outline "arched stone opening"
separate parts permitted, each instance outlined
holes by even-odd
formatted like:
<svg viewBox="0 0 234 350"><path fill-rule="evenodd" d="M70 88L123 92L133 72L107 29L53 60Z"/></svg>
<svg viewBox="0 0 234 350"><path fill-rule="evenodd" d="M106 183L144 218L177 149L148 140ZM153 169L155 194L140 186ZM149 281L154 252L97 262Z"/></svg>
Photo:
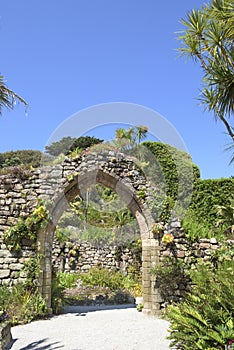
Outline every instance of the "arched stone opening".
<svg viewBox="0 0 234 350"><path fill-rule="evenodd" d="M100 184L111 189L118 194L120 198L126 205L138 222L142 244L142 278L143 290L144 312L149 314L158 315L160 306L160 297L155 289L154 282L150 274L150 269L154 266L158 264L159 258L159 246L158 242L153 236L151 229L154 222L153 218L146 202L138 197L136 189L130 181L126 181L114 172L109 173L103 170L99 165L91 169L88 169L80 174L72 176L72 181L66 180L59 192L54 196L53 201L54 205L50 212L51 216L51 220L48 224L45 230L41 231L39 235L38 242L39 253L42 255L41 266L40 286L42 295L46 299L48 307L51 307L51 294L52 272L51 255L54 232L59 219L63 213L68 207L70 202L76 197L81 194L92 185Z"/></svg>

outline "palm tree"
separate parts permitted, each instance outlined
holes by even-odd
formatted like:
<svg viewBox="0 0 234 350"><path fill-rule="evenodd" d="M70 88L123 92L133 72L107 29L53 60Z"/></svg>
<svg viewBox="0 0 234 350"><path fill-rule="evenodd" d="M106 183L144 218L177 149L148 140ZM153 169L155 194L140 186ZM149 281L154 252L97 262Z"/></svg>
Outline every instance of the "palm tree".
<svg viewBox="0 0 234 350"><path fill-rule="evenodd" d="M136 129L136 135L138 142L138 144L144 139L146 138L148 131L148 127L146 126L137 126Z"/></svg>
<svg viewBox="0 0 234 350"><path fill-rule="evenodd" d="M182 44L179 50L181 54L193 59L195 62L199 62L204 73L203 80L203 89L199 99L207 110L213 112L216 120L220 120L226 128L227 133L231 138L233 144L234 142L234 129L230 121L234 111L234 52L233 48L234 34L234 4L233 0L211 0L209 3L199 9L188 12L187 17L180 22L185 26L185 30L178 37Z"/></svg>
<svg viewBox="0 0 234 350"><path fill-rule="evenodd" d="M15 105L15 104L18 100L21 104L22 103L27 106L27 104L25 100L17 94L11 90L5 85L5 81L3 76L1 74L0 77L0 116L2 113L3 106L9 109L13 109Z"/></svg>
<svg viewBox="0 0 234 350"><path fill-rule="evenodd" d="M132 127L127 130L122 128L116 129L115 134L116 139L114 143L115 143L117 147L118 147L124 151L128 149L128 148L132 148L133 142L134 144L133 135L134 130Z"/></svg>

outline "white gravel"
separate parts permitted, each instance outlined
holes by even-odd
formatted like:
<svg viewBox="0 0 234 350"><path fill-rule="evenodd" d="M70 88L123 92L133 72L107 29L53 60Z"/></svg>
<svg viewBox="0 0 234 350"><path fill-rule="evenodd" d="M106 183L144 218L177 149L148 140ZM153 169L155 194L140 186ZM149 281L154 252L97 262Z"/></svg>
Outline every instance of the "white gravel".
<svg viewBox="0 0 234 350"><path fill-rule="evenodd" d="M95 310L91 308L81 308L75 307L68 309L66 314L55 316L47 320L39 320L26 325L12 327L12 334L14 342L10 350L44 350L55 349L78 350L169 350L169 341L165 339L167 335L167 331L169 324L167 321L142 314L132 307L119 308L101 307Z"/></svg>

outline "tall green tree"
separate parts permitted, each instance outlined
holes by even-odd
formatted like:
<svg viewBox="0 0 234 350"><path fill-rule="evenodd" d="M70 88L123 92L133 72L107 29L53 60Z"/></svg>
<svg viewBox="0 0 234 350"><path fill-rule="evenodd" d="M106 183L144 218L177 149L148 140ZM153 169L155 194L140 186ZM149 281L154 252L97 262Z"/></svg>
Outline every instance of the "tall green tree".
<svg viewBox="0 0 234 350"><path fill-rule="evenodd" d="M2 114L2 110L4 107L9 109L13 109L17 101L24 104L25 105L27 105L26 101L20 96L7 87L6 84L4 77L1 74L0 77L0 115Z"/></svg>
<svg viewBox="0 0 234 350"><path fill-rule="evenodd" d="M101 143L104 141L102 140L94 137L88 136L82 136L78 138L73 138L69 136L65 137L64 136L61 140L53 142L49 145L45 147L45 152L53 156L57 156L62 153L64 154L68 154L69 152L73 151L77 148L83 150L92 146L96 144Z"/></svg>
<svg viewBox="0 0 234 350"><path fill-rule="evenodd" d="M212 0L208 3L197 10L189 11L186 18L181 21L185 28L178 37L181 42L180 52L188 58L193 60L200 65L203 72L203 88L199 99L207 110L213 112L216 120L220 120L223 124L232 141L230 147L233 148L234 144L233 111L234 113L234 49L233 45L234 39L234 4L233 0Z"/></svg>

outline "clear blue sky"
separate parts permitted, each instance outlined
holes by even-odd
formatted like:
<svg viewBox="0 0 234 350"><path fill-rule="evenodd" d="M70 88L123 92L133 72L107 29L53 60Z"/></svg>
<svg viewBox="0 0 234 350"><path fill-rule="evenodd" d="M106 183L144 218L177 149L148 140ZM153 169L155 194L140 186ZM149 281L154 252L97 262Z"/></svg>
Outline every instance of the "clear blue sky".
<svg viewBox="0 0 234 350"><path fill-rule="evenodd" d="M229 166L230 153L224 151L225 146L229 141L221 124L215 122L212 115L204 112L196 100L201 86L201 72L198 66L193 63L177 57L176 49L179 44L174 33L183 28L178 21L186 15L187 10L198 7L205 2L197 0L164 1L148 0L10 0L1 2L0 12L1 74L5 76L8 86L27 100L29 107L27 116L22 105L17 105L14 111L5 111L0 119L0 152L21 149L43 149L54 130L66 119L75 113L85 108L103 103L116 102L125 102L139 104L156 111L171 123L181 136L193 160L200 168L202 178L217 178L233 176L233 166ZM99 137L111 138L104 128ZM81 125L86 122L80 118Z"/></svg>

